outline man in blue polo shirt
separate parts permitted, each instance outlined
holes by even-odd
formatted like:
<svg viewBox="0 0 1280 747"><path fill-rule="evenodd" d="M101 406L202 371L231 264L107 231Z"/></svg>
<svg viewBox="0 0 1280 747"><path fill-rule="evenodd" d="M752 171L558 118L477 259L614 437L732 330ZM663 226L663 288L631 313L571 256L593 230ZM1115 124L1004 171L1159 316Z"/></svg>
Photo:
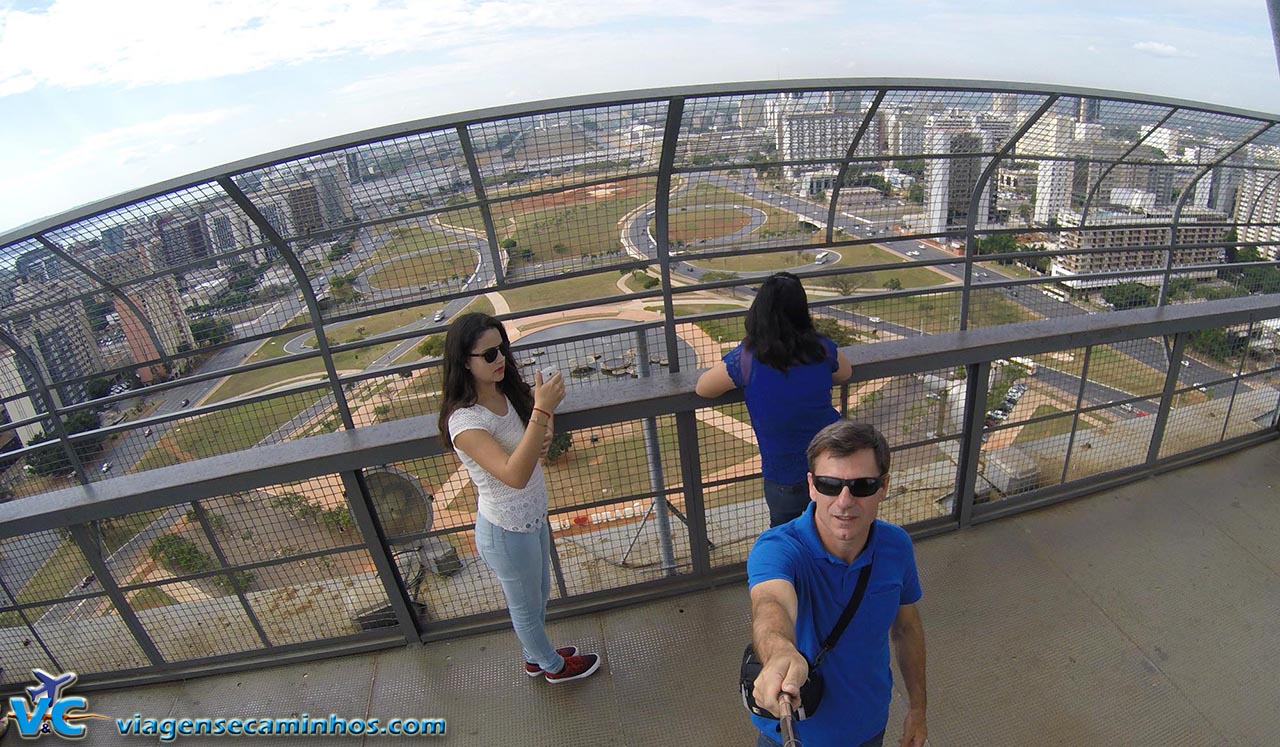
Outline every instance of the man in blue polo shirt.
<svg viewBox="0 0 1280 747"><path fill-rule="evenodd" d="M870 564L871 570L865 593L855 615L819 668L826 690L817 711L795 725L797 735L806 747L878 747L883 742L892 688L888 641L891 634L908 696L908 710L900 744L906 747L923 747L926 735L925 643L921 619L915 604L922 595L910 538L902 528L875 519L889 485L889 444L873 426L841 420L819 431L807 449L811 503L799 518L761 534L748 558L754 648L763 665L752 694L759 705L778 715L780 694L785 691L798 704L801 684L809 677L809 666L846 607L864 567ZM752 715L762 747L780 744L779 722Z"/></svg>

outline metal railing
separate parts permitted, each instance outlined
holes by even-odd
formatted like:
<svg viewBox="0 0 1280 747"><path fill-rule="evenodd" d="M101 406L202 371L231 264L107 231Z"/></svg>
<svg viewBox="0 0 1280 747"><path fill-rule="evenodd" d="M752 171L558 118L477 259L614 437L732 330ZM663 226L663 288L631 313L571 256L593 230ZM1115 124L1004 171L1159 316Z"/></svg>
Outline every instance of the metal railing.
<svg viewBox="0 0 1280 747"><path fill-rule="evenodd" d="M143 679L446 635L500 625L500 594L470 545L475 496L455 458L434 443L440 333L463 310L489 310L507 323L521 367L555 365L569 375L568 450L550 465L557 607L564 612L698 586L734 574L764 523L751 425L739 400L707 404L691 395L693 376L738 341L753 288L770 272L787 268L803 276L818 323L855 361L855 381L836 395L842 412L876 423L895 445L895 495L884 510L918 534L966 525L1275 435L1279 201L1276 116L1114 92L970 82L863 80L690 88L577 98L415 122L268 154L79 209L0 236L0 405L0 492L23 499L0 507L0 643L19 653L4 675L36 666L74 668L88 680Z"/></svg>

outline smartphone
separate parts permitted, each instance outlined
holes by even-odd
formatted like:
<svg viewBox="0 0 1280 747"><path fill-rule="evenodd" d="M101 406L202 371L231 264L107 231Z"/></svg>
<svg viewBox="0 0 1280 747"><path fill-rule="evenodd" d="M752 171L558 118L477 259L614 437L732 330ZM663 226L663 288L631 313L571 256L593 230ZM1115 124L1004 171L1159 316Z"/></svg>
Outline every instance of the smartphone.
<svg viewBox="0 0 1280 747"><path fill-rule="evenodd" d="M548 381L551 378L558 373L558 369L554 366L548 366L541 369L542 376L544 382Z"/></svg>

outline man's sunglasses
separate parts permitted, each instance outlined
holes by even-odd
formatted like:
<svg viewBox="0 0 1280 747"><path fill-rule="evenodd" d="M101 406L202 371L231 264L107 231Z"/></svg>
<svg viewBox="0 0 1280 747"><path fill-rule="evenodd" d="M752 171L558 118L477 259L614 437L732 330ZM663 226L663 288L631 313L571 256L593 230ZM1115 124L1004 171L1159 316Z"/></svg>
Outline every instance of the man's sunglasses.
<svg viewBox="0 0 1280 747"><path fill-rule="evenodd" d="M815 489L821 494L834 497L839 496L844 488L848 488L852 496L859 497L868 497L879 491L884 484L885 476L847 479L814 475L812 479Z"/></svg>
<svg viewBox="0 0 1280 747"><path fill-rule="evenodd" d="M502 354L501 346L494 346L489 348L488 348L479 353L471 353L467 355L470 357L482 357L485 362L490 364L495 362L500 354Z"/></svg>

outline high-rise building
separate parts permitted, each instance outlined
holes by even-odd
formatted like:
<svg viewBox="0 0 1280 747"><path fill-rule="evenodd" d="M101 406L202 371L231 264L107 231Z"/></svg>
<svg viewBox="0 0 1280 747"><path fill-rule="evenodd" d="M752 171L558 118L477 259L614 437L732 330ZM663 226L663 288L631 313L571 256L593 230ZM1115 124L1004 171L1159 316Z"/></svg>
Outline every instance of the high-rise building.
<svg viewBox="0 0 1280 747"><path fill-rule="evenodd" d="M107 228L100 233L101 239L102 254L109 255L113 255L118 254L124 251L126 247L126 227L118 225Z"/></svg>
<svg viewBox="0 0 1280 747"><path fill-rule="evenodd" d="M758 96L745 96L737 101L737 126L742 129L758 129L767 125L766 112L766 103L764 99Z"/></svg>
<svg viewBox="0 0 1280 747"><path fill-rule="evenodd" d="M1100 123L1101 101L1098 99L1084 98L1080 98L1078 103L1077 118L1079 122L1086 123Z"/></svg>
<svg viewBox="0 0 1280 747"><path fill-rule="evenodd" d="M1111 278L1089 278L1094 274L1138 270L1164 270L1168 257L1172 210L1163 209L1147 212L1093 211L1088 214L1088 228L1080 229L1082 216L1079 212L1066 211L1058 215L1059 226L1065 229L1061 235L1060 247L1067 250L1107 250L1094 253L1065 255L1055 258L1051 264L1051 275L1064 278L1063 283L1074 288L1102 287L1117 282ZM1181 212L1176 241L1180 244L1207 244L1208 246L1175 249L1173 259L1173 267L1222 264L1225 254L1223 240L1227 229L1220 225L1225 219L1223 214L1194 208ZM1211 268L1191 273L1179 273L1181 277L1208 279L1216 277L1216 269ZM1160 283L1160 277L1135 278L1136 282Z"/></svg>
<svg viewBox="0 0 1280 747"><path fill-rule="evenodd" d="M152 245L157 251L150 259L155 267L162 268L177 267L211 256L212 248L204 222L201 218L187 215L165 215L153 219L153 224L159 240L158 245Z"/></svg>
<svg viewBox="0 0 1280 747"><path fill-rule="evenodd" d="M149 274L152 270L144 252L139 251L137 256L119 255L101 258L95 264L95 270L108 280L119 287L122 294L138 308L145 320L135 314L129 304L117 303L115 307L131 359L136 363L158 360L164 354L173 355L195 347L189 321L172 275L163 275L138 282L128 282L134 278ZM136 372L144 384L166 375L158 364L139 368ZM158 350L148 328L149 323L164 350Z"/></svg>
<svg viewBox="0 0 1280 747"><path fill-rule="evenodd" d="M1071 161L1041 161L1038 165L1035 202L1033 214L1033 220L1037 223L1046 225L1057 220L1058 214L1070 208L1072 177L1075 166Z"/></svg>
<svg viewBox="0 0 1280 747"><path fill-rule="evenodd" d="M838 112L791 113L783 117L780 129L781 137L779 155L782 160L840 159L844 158L863 120L860 115ZM833 165L796 165L787 167L787 175L792 178L798 178L807 171L832 169ZM856 153L872 153L879 134L868 131L860 142Z"/></svg>
<svg viewBox="0 0 1280 747"><path fill-rule="evenodd" d="M41 306L64 299L68 302L15 317L10 323L11 332L20 344L34 356L41 368L40 374L45 381L54 385L52 390L62 406L86 400L85 381L73 382L68 380L90 377L103 369L102 357L84 305L80 300L72 300L78 293L76 288L61 280L25 282L14 289L15 306ZM37 389L35 381L27 379L24 383L30 391Z"/></svg>
<svg viewBox="0 0 1280 747"><path fill-rule="evenodd" d="M1280 259L1280 180L1274 172L1249 169L1242 174L1235 203L1234 220L1238 226L1237 238L1240 242L1257 243L1260 255L1273 260Z"/></svg>
<svg viewBox="0 0 1280 747"><path fill-rule="evenodd" d="M17 355L7 346L0 344L0 400L5 400L3 405L11 422L23 421L35 417L41 411L37 409L27 382L31 378L24 375L19 366ZM43 428L39 422L16 426L15 432L24 444L28 443L42 432Z"/></svg>
<svg viewBox="0 0 1280 747"><path fill-rule="evenodd" d="M970 217L970 206L979 179L991 160L989 153L992 149L991 135L978 129L973 118L957 113L932 117L926 123L926 153L940 155L927 161L925 175L926 231L939 233L954 228L967 226ZM985 227L990 221L995 206L992 197L992 181L988 180L979 195L974 223L976 227Z"/></svg>
<svg viewBox="0 0 1280 747"><path fill-rule="evenodd" d="M1018 95L1014 93L992 93L991 112L1000 117L1012 121L1017 120L1018 108Z"/></svg>

